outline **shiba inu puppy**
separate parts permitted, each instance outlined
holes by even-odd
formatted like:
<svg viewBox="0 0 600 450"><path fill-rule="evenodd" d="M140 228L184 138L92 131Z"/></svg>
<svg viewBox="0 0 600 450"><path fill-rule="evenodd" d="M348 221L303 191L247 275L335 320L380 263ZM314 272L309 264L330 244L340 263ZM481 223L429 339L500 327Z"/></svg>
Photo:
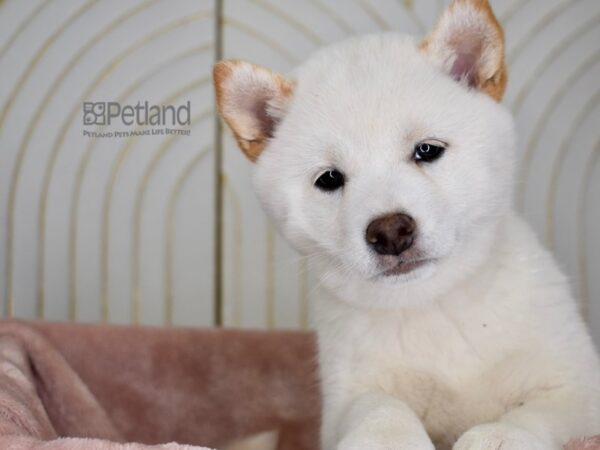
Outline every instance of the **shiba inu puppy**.
<svg viewBox="0 0 600 450"><path fill-rule="evenodd" d="M541 247L532 231L515 213L511 205L516 146L513 119L500 102L507 81L503 32L486 0L455 0L424 41L393 33L353 38L319 51L297 69L292 80L247 62L229 60L218 63L213 69L219 110L246 156L255 163L255 186L264 207L283 235L313 262L328 293L316 306L323 399L322 450L443 450L558 450L572 437L600 434L600 363L567 283L550 254Z"/></svg>

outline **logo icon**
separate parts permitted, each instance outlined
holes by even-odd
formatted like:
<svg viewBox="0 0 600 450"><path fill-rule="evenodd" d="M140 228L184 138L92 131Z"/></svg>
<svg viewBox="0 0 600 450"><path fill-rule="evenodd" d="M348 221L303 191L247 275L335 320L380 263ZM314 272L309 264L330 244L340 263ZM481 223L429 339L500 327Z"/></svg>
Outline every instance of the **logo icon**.
<svg viewBox="0 0 600 450"><path fill-rule="evenodd" d="M83 102L83 125L106 125L106 102Z"/></svg>

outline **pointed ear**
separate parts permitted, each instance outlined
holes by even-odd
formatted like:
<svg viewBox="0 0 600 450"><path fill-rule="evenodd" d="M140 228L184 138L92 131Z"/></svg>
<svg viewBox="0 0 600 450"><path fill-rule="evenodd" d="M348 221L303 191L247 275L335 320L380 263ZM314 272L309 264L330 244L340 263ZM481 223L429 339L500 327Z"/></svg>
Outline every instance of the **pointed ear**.
<svg viewBox="0 0 600 450"><path fill-rule="evenodd" d="M500 101L504 93L507 80L507 74L504 51L504 33L487 0L454 0L434 28L421 44L421 50L458 82L479 90Z"/></svg>
<svg viewBox="0 0 600 450"><path fill-rule="evenodd" d="M293 84L285 78L266 69L247 62L232 60L225 60L216 64L213 69L213 75L216 94L217 105L222 117L233 133L240 148L251 161L256 161L268 141L272 137L278 123L284 116L293 93Z"/></svg>

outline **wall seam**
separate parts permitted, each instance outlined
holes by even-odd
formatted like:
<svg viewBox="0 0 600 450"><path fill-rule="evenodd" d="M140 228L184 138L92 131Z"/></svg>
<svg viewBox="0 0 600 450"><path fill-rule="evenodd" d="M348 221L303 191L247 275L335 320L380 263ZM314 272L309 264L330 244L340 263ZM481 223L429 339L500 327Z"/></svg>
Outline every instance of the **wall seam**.
<svg viewBox="0 0 600 450"><path fill-rule="evenodd" d="M222 229L223 219L223 182L222 177L223 169L222 146L223 148L222 127L216 107L216 100L214 107L214 209L214 244L213 248L214 266L214 287L213 310L213 324L219 327L223 325L223 272L222 268L223 254L223 233ZM215 32L214 59L215 63L222 59L223 51L222 47L223 41L223 0L215 0Z"/></svg>

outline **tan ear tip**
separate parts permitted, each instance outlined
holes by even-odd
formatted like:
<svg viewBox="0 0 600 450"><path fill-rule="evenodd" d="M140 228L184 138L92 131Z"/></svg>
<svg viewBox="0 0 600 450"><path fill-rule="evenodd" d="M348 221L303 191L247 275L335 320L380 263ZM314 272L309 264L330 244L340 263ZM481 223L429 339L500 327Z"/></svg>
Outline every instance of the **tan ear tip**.
<svg viewBox="0 0 600 450"><path fill-rule="evenodd" d="M467 6L474 9L483 14L488 18L495 27L500 34L500 36L503 40L504 34L501 23L496 16L492 7L492 6L488 0L452 0L452 3L450 4L449 11L452 11L456 6L460 5Z"/></svg>
<svg viewBox="0 0 600 450"><path fill-rule="evenodd" d="M223 80L229 77L233 70L232 65L233 65L231 60L222 60L214 64L213 69L213 78L216 84L220 84Z"/></svg>
<svg viewBox="0 0 600 450"><path fill-rule="evenodd" d="M453 0L451 4L470 4L477 7L489 7L491 6L488 0Z"/></svg>
<svg viewBox="0 0 600 450"><path fill-rule="evenodd" d="M449 7L451 9L459 5L463 5L472 7L476 9L482 10L487 12L491 12L494 10L488 0L452 0L452 1Z"/></svg>

